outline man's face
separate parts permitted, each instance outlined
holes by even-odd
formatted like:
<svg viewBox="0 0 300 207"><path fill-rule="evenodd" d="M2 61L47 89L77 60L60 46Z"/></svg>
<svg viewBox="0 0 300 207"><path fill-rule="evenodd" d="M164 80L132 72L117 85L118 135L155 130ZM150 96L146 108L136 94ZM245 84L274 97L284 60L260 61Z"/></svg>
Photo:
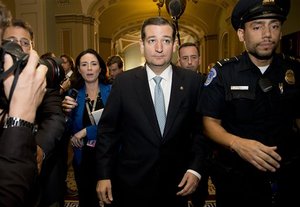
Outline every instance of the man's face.
<svg viewBox="0 0 300 207"><path fill-rule="evenodd" d="M198 67L200 64L200 58L198 53L197 48L194 47L196 46L185 46L187 47L182 47L179 52L179 60L181 67L186 68L184 69L189 69L193 71L197 72L198 68Z"/></svg>
<svg viewBox="0 0 300 207"><path fill-rule="evenodd" d="M238 29L237 33L240 41L243 42L249 54L258 59L267 60L271 58L277 47L280 40L282 34L281 31L281 22L276 19L258 19L245 23L245 29Z"/></svg>
<svg viewBox="0 0 300 207"><path fill-rule="evenodd" d="M152 70L154 70L162 72L165 68L169 66L172 57L172 53L175 52L176 48L175 44L172 38L172 32L173 34L172 28L168 25L149 25L145 27L145 40L140 42L140 46L141 52L145 57L147 63Z"/></svg>
<svg viewBox="0 0 300 207"><path fill-rule="evenodd" d="M10 26L6 28L3 35L3 40L10 40L15 42L19 44L22 48L25 53L29 54L29 53L32 48L32 43L30 33L26 30L24 28L16 26Z"/></svg>
<svg viewBox="0 0 300 207"><path fill-rule="evenodd" d="M112 80L114 80L118 74L121 74L119 73L123 72L122 68L119 68L117 63L114 63L109 66L108 67L109 71L109 75Z"/></svg>

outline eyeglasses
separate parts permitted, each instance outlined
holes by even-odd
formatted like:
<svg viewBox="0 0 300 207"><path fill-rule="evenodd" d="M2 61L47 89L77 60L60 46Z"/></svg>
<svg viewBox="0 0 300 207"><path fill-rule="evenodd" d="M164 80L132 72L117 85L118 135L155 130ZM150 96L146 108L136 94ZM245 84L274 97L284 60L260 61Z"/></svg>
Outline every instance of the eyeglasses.
<svg viewBox="0 0 300 207"><path fill-rule="evenodd" d="M32 41L29 40L25 38L21 38L19 41L17 38L12 37L10 38L4 39L4 41L9 41L20 44L22 47L30 47L32 42Z"/></svg>

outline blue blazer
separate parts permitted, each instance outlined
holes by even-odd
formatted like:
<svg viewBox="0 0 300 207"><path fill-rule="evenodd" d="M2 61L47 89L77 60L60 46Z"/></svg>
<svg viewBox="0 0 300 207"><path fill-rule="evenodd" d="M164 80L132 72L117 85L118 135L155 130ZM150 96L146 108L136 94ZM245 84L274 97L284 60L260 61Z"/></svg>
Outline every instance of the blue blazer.
<svg viewBox="0 0 300 207"><path fill-rule="evenodd" d="M84 85L83 87L78 90L78 94L77 99L78 107L74 108L71 114L69 119L71 123L67 124L72 128L70 130L72 135L76 133L84 128L83 123L83 116L85 108L86 89ZM111 85L107 85L100 83L99 85L99 89L101 93L101 97L104 105L105 106L108 97L111 89ZM88 141L97 139L97 125L91 125L87 127L86 126L87 135L87 139ZM74 150L74 160L76 164L80 164L82 155L81 156L82 151L81 148L73 148Z"/></svg>

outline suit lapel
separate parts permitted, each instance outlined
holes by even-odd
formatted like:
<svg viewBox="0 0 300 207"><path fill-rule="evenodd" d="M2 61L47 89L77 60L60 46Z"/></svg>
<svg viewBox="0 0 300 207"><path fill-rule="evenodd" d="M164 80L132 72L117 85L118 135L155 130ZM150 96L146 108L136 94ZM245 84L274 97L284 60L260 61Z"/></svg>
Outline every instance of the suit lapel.
<svg viewBox="0 0 300 207"><path fill-rule="evenodd" d="M150 91L146 69L143 66L140 71L139 69L136 74L136 86L137 96L146 116L154 130L157 135L157 139L154 141L160 144L162 139L155 111L153 102Z"/></svg>
<svg viewBox="0 0 300 207"><path fill-rule="evenodd" d="M166 123L165 127L164 136L165 138L168 134L168 133L172 126L174 121L175 121L178 111L180 108L184 95L183 96L184 92L185 89L183 83L184 78L182 77L180 72L178 68L173 65L172 64L173 71L172 84L171 89L170 100L168 110Z"/></svg>

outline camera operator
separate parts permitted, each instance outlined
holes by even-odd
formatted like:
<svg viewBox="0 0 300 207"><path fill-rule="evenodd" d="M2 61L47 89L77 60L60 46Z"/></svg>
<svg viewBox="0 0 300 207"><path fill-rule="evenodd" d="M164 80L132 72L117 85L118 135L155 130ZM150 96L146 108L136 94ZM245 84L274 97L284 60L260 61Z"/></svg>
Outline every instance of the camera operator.
<svg viewBox="0 0 300 207"><path fill-rule="evenodd" d="M64 189L63 191L62 183L64 183L64 178L60 175L63 168L63 164L61 160L62 148L62 137L65 126L65 121L61 106L61 97L59 93L59 80L57 85L54 84L47 79L47 91L39 108L36 115L35 122L38 128L35 138L37 145L37 159L38 169L40 173L39 176L39 188L36 194L39 206L49 206L54 204L59 205L58 203L63 203ZM24 53L29 53L32 49L34 45L33 40L33 32L31 27L27 22L17 19L13 19L11 25L5 28L3 32L3 41L11 43L16 43L20 45ZM57 67L60 64L56 63ZM63 75L63 69L61 69Z"/></svg>
<svg viewBox="0 0 300 207"><path fill-rule="evenodd" d="M37 174L36 155L36 146L33 134L30 126L32 126L35 119L36 111L44 96L46 84L45 76L47 69L45 66L41 65L36 69L39 57L36 52L32 50L29 55L29 60L22 73L19 77L9 105L9 111L7 115L11 118L18 118L19 122L14 123L23 123L18 125L9 124L5 130L1 127L0 148L0 207L13 206L26 206L26 201L33 182ZM10 22L11 17L10 13L0 1L0 36L2 36L2 31ZM10 91L13 79L13 74L4 80L1 89L4 89L5 94L8 95ZM4 64L4 71L12 66L12 60L9 55L5 55L4 63L1 60L0 65ZM1 126L4 125L1 121Z"/></svg>

